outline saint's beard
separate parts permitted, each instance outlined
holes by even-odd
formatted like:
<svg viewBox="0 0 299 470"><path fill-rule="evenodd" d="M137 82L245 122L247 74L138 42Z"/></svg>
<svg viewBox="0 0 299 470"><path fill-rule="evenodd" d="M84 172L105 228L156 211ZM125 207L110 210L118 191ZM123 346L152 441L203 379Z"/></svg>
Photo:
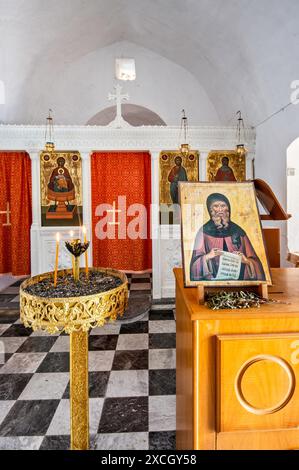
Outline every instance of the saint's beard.
<svg viewBox="0 0 299 470"><path fill-rule="evenodd" d="M216 227L218 230L227 229L229 225L230 221L230 214L228 210L224 210L221 215L217 214L215 211L211 211L211 219L214 223Z"/></svg>

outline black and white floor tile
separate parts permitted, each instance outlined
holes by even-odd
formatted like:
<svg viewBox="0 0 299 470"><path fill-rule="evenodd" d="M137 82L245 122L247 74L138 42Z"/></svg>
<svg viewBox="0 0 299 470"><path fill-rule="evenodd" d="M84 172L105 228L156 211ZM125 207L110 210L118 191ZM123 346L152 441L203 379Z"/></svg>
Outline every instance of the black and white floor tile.
<svg viewBox="0 0 299 470"><path fill-rule="evenodd" d="M101 450L162 449L175 449L176 409L175 360L175 318L172 303L155 303L149 313L137 321L128 323L116 322L91 331L89 337L89 380L91 448ZM51 336L43 332L33 332L22 325L19 320L18 290L21 279L0 292L0 449L32 449L51 450L68 449L70 445L69 366L69 337L63 334ZM151 274L128 274L131 295L148 295L151 290Z"/></svg>

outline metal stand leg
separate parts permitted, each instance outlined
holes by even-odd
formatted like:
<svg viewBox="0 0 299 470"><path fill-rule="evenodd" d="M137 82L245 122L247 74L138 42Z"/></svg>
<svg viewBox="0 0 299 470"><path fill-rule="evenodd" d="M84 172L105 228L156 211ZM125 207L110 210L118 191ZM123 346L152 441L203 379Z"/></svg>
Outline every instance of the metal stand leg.
<svg viewBox="0 0 299 470"><path fill-rule="evenodd" d="M88 378L88 333L79 331L70 334L70 393L71 415L71 450L87 450L89 447L89 401Z"/></svg>

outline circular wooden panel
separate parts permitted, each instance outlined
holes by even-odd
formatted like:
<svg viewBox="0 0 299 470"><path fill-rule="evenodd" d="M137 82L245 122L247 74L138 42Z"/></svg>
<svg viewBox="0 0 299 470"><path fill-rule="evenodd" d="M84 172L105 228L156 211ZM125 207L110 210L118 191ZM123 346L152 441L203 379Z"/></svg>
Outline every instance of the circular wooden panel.
<svg viewBox="0 0 299 470"><path fill-rule="evenodd" d="M286 361L277 356L264 354L262 355L258 355L251 358L243 364L237 374L235 381L235 392L238 400L242 407L246 409L249 412L256 415L263 415L275 413L285 407L292 397L295 387L295 377L292 369ZM279 366L287 377L287 389L282 398L276 404L263 408L252 405L245 397L243 391L245 388L243 383L245 374L251 366L262 361L269 361ZM273 376L270 380L270 386L275 386L272 383ZM256 385L261 387L261 383ZM267 379L269 383L269 374Z"/></svg>

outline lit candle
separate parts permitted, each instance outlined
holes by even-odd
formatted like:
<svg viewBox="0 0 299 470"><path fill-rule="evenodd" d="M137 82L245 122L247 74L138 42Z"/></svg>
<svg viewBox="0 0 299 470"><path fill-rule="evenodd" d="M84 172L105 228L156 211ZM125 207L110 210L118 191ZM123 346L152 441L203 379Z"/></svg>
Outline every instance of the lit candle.
<svg viewBox="0 0 299 470"><path fill-rule="evenodd" d="M73 276L75 276L75 262L74 257L75 256L71 255L72 262L72 266ZM71 242L74 236L74 232L72 231L70 231Z"/></svg>
<svg viewBox="0 0 299 470"><path fill-rule="evenodd" d="M57 283L58 264L59 252L59 248L60 236L58 232L56 235L56 254L55 263L54 280L54 287L56 287Z"/></svg>
<svg viewBox="0 0 299 470"><path fill-rule="evenodd" d="M85 272L87 277L89 276L88 265L88 250L86 250L85 253ZM82 226L82 230L84 235L84 243L87 243L87 231L85 226Z"/></svg>

